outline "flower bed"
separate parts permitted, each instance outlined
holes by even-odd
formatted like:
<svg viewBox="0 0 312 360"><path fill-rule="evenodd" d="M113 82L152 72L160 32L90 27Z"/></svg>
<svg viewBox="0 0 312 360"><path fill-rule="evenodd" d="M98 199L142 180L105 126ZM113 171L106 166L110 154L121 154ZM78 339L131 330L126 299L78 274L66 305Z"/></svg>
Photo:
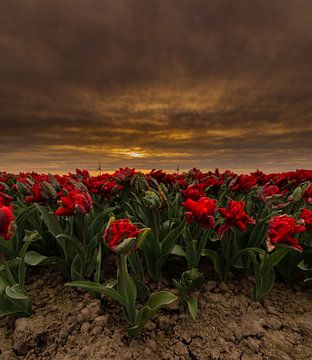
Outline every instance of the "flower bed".
<svg viewBox="0 0 312 360"><path fill-rule="evenodd" d="M64 176L32 173L12 174L0 173L0 311L1 315L30 316L32 312L32 299L25 286L26 269L41 266L57 269L67 280L64 286L87 290L94 299L106 298L117 303L124 316L128 336L138 338L146 326L160 309L178 305L179 311L188 311L194 321L198 315L198 290L203 289L204 279L213 275L200 267L203 260L209 262L222 283L227 283L232 270L255 279L250 288L250 298L258 302L269 293L273 286L277 273L287 285L301 271L307 283L312 277L312 171L300 170L285 173L267 174L258 171L248 175L238 175L230 171L204 173L197 169L181 174L168 174L160 170L153 170L147 175L125 167L112 174L92 176L85 170ZM171 262L178 259L181 265L169 280L171 286L162 287L163 275ZM107 263L107 259L113 256L116 264L113 278L106 278L101 275Z"/></svg>

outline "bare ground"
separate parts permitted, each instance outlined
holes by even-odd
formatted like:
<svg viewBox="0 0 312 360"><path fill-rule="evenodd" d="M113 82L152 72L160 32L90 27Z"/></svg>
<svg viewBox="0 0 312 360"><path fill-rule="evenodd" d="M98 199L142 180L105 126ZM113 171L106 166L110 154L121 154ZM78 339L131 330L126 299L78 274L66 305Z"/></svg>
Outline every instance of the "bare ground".
<svg viewBox="0 0 312 360"><path fill-rule="evenodd" d="M126 335L126 327L119 305L106 299L99 300L92 298L89 294L64 286L65 280L60 273L44 268L31 271L26 289L33 302L33 316L29 318L4 318L0 320L0 360L26 359L30 360L51 359L60 360L81 359L85 360L124 359L156 360L161 359L179 359L202 360L206 359L281 360L293 359L300 360L312 360L312 292L310 288L297 285L287 288L283 283L278 283L267 297L260 303L253 302L249 296L252 279L233 279L227 285L211 279L197 292L199 302L199 313L196 321L192 320L188 314L177 303L163 310L151 321L147 325L140 339L131 341Z"/></svg>

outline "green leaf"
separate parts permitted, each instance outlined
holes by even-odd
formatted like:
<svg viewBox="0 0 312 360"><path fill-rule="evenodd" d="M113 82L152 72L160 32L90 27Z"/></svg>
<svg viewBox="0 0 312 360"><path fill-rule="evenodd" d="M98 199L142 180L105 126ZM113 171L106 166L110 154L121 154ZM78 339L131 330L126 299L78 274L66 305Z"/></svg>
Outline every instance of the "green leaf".
<svg viewBox="0 0 312 360"><path fill-rule="evenodd" d="M208 256L208 257L212 262L214 266L214 268L217 273L222 281L224 281L224 275L225 268L224 270L224 265L220 257L216 251L208 249L204 249L202 252L202 256Z"/></svg>
<svg viewBox="0 0 312 360"><path fill-rule="evenodd" d="M34 251L30 251L25 254L25 263L32 266L36 266L42 264L52 264L56 262L56 258L54 257L50 257L44 256Z"/></svg>
<svg viewBox="0 0 312 360"><path fill-rule="evenodd" d="M279 272L282 276L286 284L290 284L290 281L294 275L302 258L302 254L298 251L291 251L278 263L277 268Z"/></svg>
<svg viewBox="0 0 312 360"><path fill-rule="evenodd" d="M62 230L57 217L54 213L48 210L48 208L38 204L37 202L35 205L39 211L44 222L47 227L51 233L55 236L62 233Z"/></svg>
<svg viewBox="0 0 312 360"><path fill-rule="evenodd" d="M160 249L159 244L154 235L152 232L149 232L146 241L144 241L141 247L144 253L147 268L148 274L152 279L156 281L159 279L160 275L160 270L157 265L157 262L160 256Z"/></svg>
<svg viewBox="0 0 312 360"><path fill-rule="evenodd" d="M43 238L42 237L40 233L36 230L31 231L29 230L25 230L25 235L24 240L25 242L29 241L30 242L34 242L39 240Z"/></svg>
<svg viewBox="0 0 312 360"><path fill-rule="evenodd" d="M149 228L145 228L141 230L138 235L136 239L136 245L139 249L141 247L147 236L151 231L151 229Z"/></svg>
<svg viewBox="0 0 312 360"><path fill-rule="evenodd" d="M117 284L117 280L115 279L113 279L109 281L104 285L107 287L111 289L113 289Z"/></svg>
<svg viewBox="0 0 312 360"><path fill-rule="evenodd" d="M162 307L163 306L168 305L177 300L177 296L172 293L168 291L158 291L160 292L152 293L150 297L146 304L150 309L152 312L156 311Z"/></svg>
<svg viewBox="0 0 312 360"><path fill-rule="evenodd" d="M128 258L129 262L133 272L134 272L136 278L138 279L142 282L144 282L144 270L142 265L142 261L139 255L138 256L139 251L133 251L129 254Z"/></svg>
<svg viewBox="0 0 312 360"><path fill-rule="evenodd" d="M136 316L136 312L135 305L137 294L137 289L135 284L133 278L129 275L127 267L127 255L119 254L117 260L118 265L117 280L117 290L120 295L126 299L128 305L124 309L125 315L127 319L130 323L134 323Z"/></svg>
<svg viewBox="0 0 312 360"><path fill-rule="evenodd" d="M196 298L191 298L187 300L188 309L190 313L190 314L195 321L196 319L198 308L198 303Z"/></svg>
<svg viewBox="0 0 312 360"><path fill-rule="evenodd" d="M84 272L86 277L90 277L93 273L95 269L98 264L98 247L101 246L99 239L99 234L97 234L91 239L83 249L85 256L85 268Z"/></svg>
<svg viewBox="0 0 312 360"><path fill-rule="evenodd" d="M135 278L133 279L137 290L138 297L143 301L145 301L148 297L150 293L149 289L145 286L143 282Z"/></svg>
<svg viewBox="0 0 312 360"><path fill-rule="evenodd" d="M180 296L182 296L182 297L186 296L186 290L182 285L181 283L174 279L172 279L173 284L176 289L180 292Z"/></svg>
<svg viewBox="0 0 312 360"><path fill-rule="evenodd" d="M172 255L176 255L182 257L186 257L186 253L185 252L181 246L176 244L173 248L171 252Z"/></svg>
<svg viewBox="0 0 312 360"><path fill-rule="evenodd" d="M11 271L12 269L13 273L15 273L15 269L18 268L19 265L21 261L22 260L18 257L15 258L11 260L7 261L7 263L10 269ZM5 269L4 265L1 265L0 267L0 271L5 271Z"/></svg>
<svg viewBox="0 0 312 360"><path fill-rule="evenodd" d="M95 268L94 281L94 282L99 283L100 281L101 270L102 258L102 247L100 242L98 248L97 252Z"/></svg>
<svg viewBox="0 0 312 360"><path fill-rule="evenodd" d="M161 255L169 255L171 252L174 246L176 241L182 233L184 229L185 225L185 224L183 221L179 226L171 230L166 236L161 243Z"/></svg>
<svg viewBox="0 0 312 360"><path fill-rule="evenodd" d="M100 212L92 221L90 225L88 226L88 230L89 238L91 238L97 234L98 232L102 232L100 233L104 232L102 231L107 220L106 221L106 216L113 212L116 208L114 207L109 207Z"/></svg>
<svg viewBox="0 0 312 360"><path fill-rule="evenodd" d="M206 231L201 235L199 240L195 243L196 247L196 255L197 263L198 263L201 257L201 253L202 251L206 246L208 238L208 232ZM197 264L196 265L197 267Z"/></svg>
<svg viewBox="0 0 312 360"><path fill-rule="evenodd" d="M186 252L188 264L189 269L197 267L199 260L200 256L199 258L197 257L196 246L196 241L194 240L188 242Z"/></svg>
<svg viewBox="0 0 312 360"><path fill-rule="evenodd" d="M200 285L203 281L203 274L196 268L192 268L191 270L185 271L182 273L181 280L181 284L189 291L193 290L194 289Z"/></svg>
<svg viewBox="0 0 312 360"><path fill-rule="evenodd" d="M157 311L162 307L168 305L177 300L177 296L168 291L162 291L151 294L149 299L145 305L140 311L138 315L137 320L135 325L127 329L129 336L133 337L137 337L141 332L145 324L150 318L154 316Z"/></svg>
<svg viewBox="0 0 312 360"><path fill-rule="evenodd" d="M310 268L306 265L304 260L302 260L297 266L302 270L307 271L312 270L312 268Z"/></svg>
<svg viewBox="0 0 312 360"><path fill-rule="evenodd" d="M80 259L78 255L76 255L71 264L71 279L75 281L85 280L84 279L83 266Z"/></svg>
<svg viewBox="0 0 312 360"><path fill-rule="evenodd" d="M7 287L11 285L9 280L5 274L4 272L0 271L0 298L1 296L5 291Z"/></svg>
<svg viewBox="0 0 312 360"><path fill-rule="evenodd" d="M25 255L29 246L33 240L34 241L42 237L41 236L37 230L31 231L26 230L24 240L25 242L22 247L19 254L21 259L18 270L18 281L22 289L23 287L24 289L26 270L25 259Z"/></svg>
<svg viewBox="0 0 312 360"><path fill-rule="evenodd" d="M265 295L269 292L270 292L274 284L275 278L275 274L273 268L270 268L266 273L264 276L260 275L261 277L256 283L255 287L253 291L253 299L257 301L258 301Z"/></svg>
<svg viewBox="0 0 312 360"><path fill-rule="evenodd" d="M114 252L118 254L122 254L126 255L127 254L132 250L133 250L136 240L136 238L129 238L125 239L114 248Z"/></svg>
<svg viewBox="0 0 312 360"><path fill-rule="evenodd" d="M259 248L264 241L268 226L266 219L258 222L251 233L248 240L248 247L256 247L257 245Z"/></svg>
<svg viewBox="0 0 312 360"><path fill-rule="evenodd" d="M26 300L30 299L24 294L22 289L20 288L19 284L16 284L12 286L7 286L5 290L5 294L10 298L14 300Z"/></svg>
<svg viewBox="0 0 312 360"><path fill-rule="evenodd" d="M118 302L123 306L127 306L127 302L125 298L122 296L115 290L108 286L106 286L88 281L74 281L70 283L66 283L65 286L69 286L81 288L98 293L101 293L114 300Z"/></svg>
<svg viewBox="0 0 312 360"><path fill-rule="evenodd" d="M56 237L57 241L62 240L70 244L70 245L76 252L82 263L82 265L85 261L85 258L84 253L82 249L82 247L76 239L71 236L63 234L58 234L60 235L56 235ZM63 245L62 243L61 246Z"/></svg>
<svg viewBox="0 0 312 360"><path fill-rule="evenodd" d="M8 256L10 258L14 257L14 250L12 249L12 245L11 241L4 240L1 236L0 239L0 251L4 252L4 254Z"/></svg>
<svg viewBox="0 0 312 360"><path fill-rule="evenodd" d="M15 221L18 226L18 227L23 226L26 221L27 221L28 217L32 215L36 210L36 207L33 205L30 206L25 208L21 211L18 214L15 220Z"/></svg>
<svg viewBox="0 0 312 360"><path fill-rule="evenodd" d="M231 250L233 242L235 242L235 241L237 237L237 233L232 229L234 228L231 228L223 234L221 239L221 243L223 254L226 260L226 263L231 257Z"/></svg>
<svg viewBox="0 0 312 360"><path fill-rule="evenodd" d="M262 271L265 276L267 272L275 266L282 260L284 256L290 252L290 248L286 247L284 247L274 251L274 252L267 257L263 263L262 270Z"/></svg>
<svg viewBox="0 0 312 360"><path fill-rule="evenodd" d="M0 316L5 316L12 315L16 316L25 317L31 316L31 303L29 299L25 300L15 300L11 299L6 296L2 297L0 297Z"/></svg>
<svg viewBox="0 0 312 360"><path fill-rule="evenodd" d="M211 242L215 242L220 241L220 238L218 234L215 230L211 229L210 230L208 236L208 238Z"/></svg>

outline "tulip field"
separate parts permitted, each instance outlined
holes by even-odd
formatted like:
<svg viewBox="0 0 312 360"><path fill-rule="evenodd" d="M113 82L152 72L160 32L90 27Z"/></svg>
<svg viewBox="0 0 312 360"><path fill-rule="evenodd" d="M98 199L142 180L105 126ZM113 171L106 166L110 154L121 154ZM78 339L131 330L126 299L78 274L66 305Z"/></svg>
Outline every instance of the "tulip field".
<svg viewBox="0 0 312 360"><path fill-rule="evenodd" d="M75 173L60 175L29 173L11 174L0 171L0 315L12 317L28 317L32 315L32 299L25 286L29 272L44 267L62 274L66 280L65 287L89 293L94 299L107 298L122 310L128 338L139 338L148 322L159 311L175 303L195 320L200 311L196 291L202 288L213 272L225 285L229 280L229 274L236 274L253 279L249 297L254 301L261 301L268 295L277 279L287 286L295 279L309 286L312 276L312 170L298 170L289 172L268 174L258 171L248 174L237 174L228 170L203 172L195 168L183 173L169 173L159 170L144 173L128 168L121 168L112 174L90 175L88 171L77 169ZM171 288L162 288L162 279L168 266L179 258L179 267L170 280ZM106 278L104 271L109 259L114 259L113 277ZM201 266L202 261L209 264L210 273L206 273Z"/></svg>

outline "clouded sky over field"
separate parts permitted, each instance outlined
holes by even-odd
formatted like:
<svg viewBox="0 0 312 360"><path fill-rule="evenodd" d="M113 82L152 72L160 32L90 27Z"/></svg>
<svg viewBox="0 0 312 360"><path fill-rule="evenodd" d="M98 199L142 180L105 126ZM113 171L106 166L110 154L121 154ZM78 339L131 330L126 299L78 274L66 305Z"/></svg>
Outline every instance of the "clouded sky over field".
<svg viewBox="0 0 312 360"><path fill-rule="evenodd" d="M312 0L44 0L0 0L0 169L10 171L29 170L63 172L80 167L95 170L100 162L105 171L128 165L143 169L154 168L173 170L178 166L183 169L196 166L203 169L230 168L239 171L249 171L258 168L269 171L312 167Z"/></svg>

